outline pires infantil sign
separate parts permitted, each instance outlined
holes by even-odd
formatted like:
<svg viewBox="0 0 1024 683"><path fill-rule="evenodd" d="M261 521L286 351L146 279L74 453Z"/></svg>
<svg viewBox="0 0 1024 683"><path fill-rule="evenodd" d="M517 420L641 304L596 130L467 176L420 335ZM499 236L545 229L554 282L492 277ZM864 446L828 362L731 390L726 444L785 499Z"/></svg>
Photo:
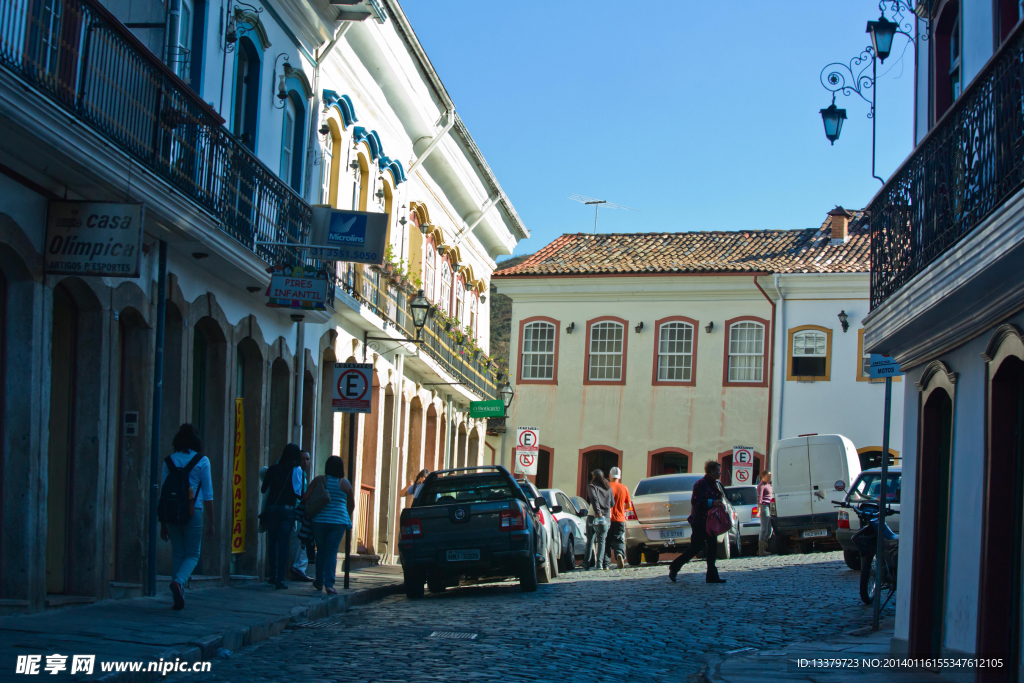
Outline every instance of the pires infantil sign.
<svg viewBox="0 0 1024 683"><path fill-rule="evenodd" d="M325 310L328 284L325 273L309 266L276 266L268 269L272 277L270 285L266 293L269 298L267 306L271 307L314 310Z"/></svg>
<svg viewBox="0 0 1024 683"><path fill-rule="evenodd" d="M51 201L48 205L45 253L45 273L50 274L70 274L87 276L138 277L144 206L140 203L111 203L80 201Z"/></svg>

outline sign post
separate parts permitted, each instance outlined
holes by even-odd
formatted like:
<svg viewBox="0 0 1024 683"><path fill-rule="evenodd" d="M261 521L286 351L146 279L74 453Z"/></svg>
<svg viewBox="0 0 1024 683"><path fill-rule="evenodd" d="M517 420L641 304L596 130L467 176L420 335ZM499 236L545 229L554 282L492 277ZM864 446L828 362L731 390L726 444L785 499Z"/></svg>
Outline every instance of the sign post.
<svg viewBox="0 0 1024 683"><path fill-rule="evenodd" d="M526 475L536 475L537 471L539 451L539 428L519 426L517 430L515 473L520 473Z"/></svg>
<svg viewBox="0 0 1024 683"><path fill-rule="evenodd" d="M231 554L245 553L246 504L245 433L243 403L243 398L236 398L235 413L235 428L233 466L232 505L232 523Z"/></svg>
<svg viewBox="0 0 1024 683"><path fill-rule="evenodd" d="M753 448L740 446L733 449L733 468L732 477L735 484L749 484L752 480L754 459Z"/></svg>
<svg viewBox="0 0 1024 683"><path fill-rule="evenodd" d="M873 615L872 630L880 630L881 591L882 580L885 570L885 564L883 560L885 513L885 507L887 500L891 399L892 378L903 374L898 363L890 356L879 354L871 354L870 358L869 377L874 378L885 377L884 417L881 466L881 477L878 508L878 526L876 556L876 585L873 603Z"/></svg>
<svg viewBox="0 0 1024 683"><path fill-rule="evenodd" d="M364 363L335 363L332 402L333 412L350 413L348 448L349 456L347 470L349 479L352 484L353 496L358 495L354 482L354 456L358 423L357 413L370 413L372 409L372 381L373 365ZM344 588L348 590L350 583L350 561L352 529L346 531L345 544L344 575Z"/></svg>

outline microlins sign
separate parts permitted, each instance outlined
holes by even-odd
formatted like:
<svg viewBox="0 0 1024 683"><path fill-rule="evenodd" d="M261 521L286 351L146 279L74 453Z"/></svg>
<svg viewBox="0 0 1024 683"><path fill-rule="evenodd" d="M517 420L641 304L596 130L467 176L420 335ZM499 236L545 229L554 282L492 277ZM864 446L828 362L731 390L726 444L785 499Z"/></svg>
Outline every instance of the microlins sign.
<svg viewBox="0 0 1024 683"><path fill-rule="evenodd" d="M113 203L78 201L50 201L48 207L45 252L45 273L50 274L70 274L84 276L139 277L139 255L143 230L143 205L139 203Z"/></svg>

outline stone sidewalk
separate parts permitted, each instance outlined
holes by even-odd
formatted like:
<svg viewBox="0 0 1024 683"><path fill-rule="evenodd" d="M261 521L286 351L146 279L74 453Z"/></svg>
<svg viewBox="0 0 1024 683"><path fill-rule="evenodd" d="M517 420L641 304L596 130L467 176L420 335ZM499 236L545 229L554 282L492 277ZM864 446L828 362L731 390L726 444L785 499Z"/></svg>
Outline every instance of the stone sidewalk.
<svg viewBox="0 0 1024 683"><path fill-rule="evenodd" d="M290 623L317 619L402 591L401 567L382 566L363 569L351 574L350 589L345 591L339 576L336 597L313 591L308 583L289 582L289 590L277 590L266 584L209 588L186 591L186 609L174 612L170 594L122 600L115 600L28 615L0 617L0 681L27 679L15 673L18 655L43 655L39 673L45 675L46 654L66 654L68 669L57 675L56 680L123 681L147 681L161 679L160 673L100 673L100 661L210 660L264 640L281 632ZM97 655L93 676L70 675L71 654Z"/></svg>
<svg viewBox="0 0 1024 683"><path fill-rule="evenodd" d="M890 657L890 641L893 636L893 621L890 617L882 623L883 629L874 633L868 629L858 629L831 640L819 642L795 642L772 650L755 650L747 648L711 658L703 676L708 683L762 683L766 680L779 681L802 681L815 683L949 683L956 679L928 672L896 671L879 668L832 668L800 666L800 660L833 659L871 661Z"/></svg>

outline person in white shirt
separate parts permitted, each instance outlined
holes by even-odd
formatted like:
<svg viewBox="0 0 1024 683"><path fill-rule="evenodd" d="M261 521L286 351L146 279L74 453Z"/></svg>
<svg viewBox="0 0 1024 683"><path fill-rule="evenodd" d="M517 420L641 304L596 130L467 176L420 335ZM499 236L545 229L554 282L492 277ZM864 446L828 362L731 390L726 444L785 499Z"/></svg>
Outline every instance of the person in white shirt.
<svg viewBox="0 0 1024 683"><path fill-rule="evenodd" d="M203 455L189 472L190 487L195 493L194 512L186 524L161 524L161 538L172 543L172 575L170 587L174 601L174 609L184 609L183 588L187 583L199 560L205 519L206 539L214 537L213 495L210 460ZM186 423L181 425L172 442L174 451L168 458L176 468L184 468L204 449L197 429L193 424ZM169 470L165 460L161 475L161 488L168 476Z"/></svg>

